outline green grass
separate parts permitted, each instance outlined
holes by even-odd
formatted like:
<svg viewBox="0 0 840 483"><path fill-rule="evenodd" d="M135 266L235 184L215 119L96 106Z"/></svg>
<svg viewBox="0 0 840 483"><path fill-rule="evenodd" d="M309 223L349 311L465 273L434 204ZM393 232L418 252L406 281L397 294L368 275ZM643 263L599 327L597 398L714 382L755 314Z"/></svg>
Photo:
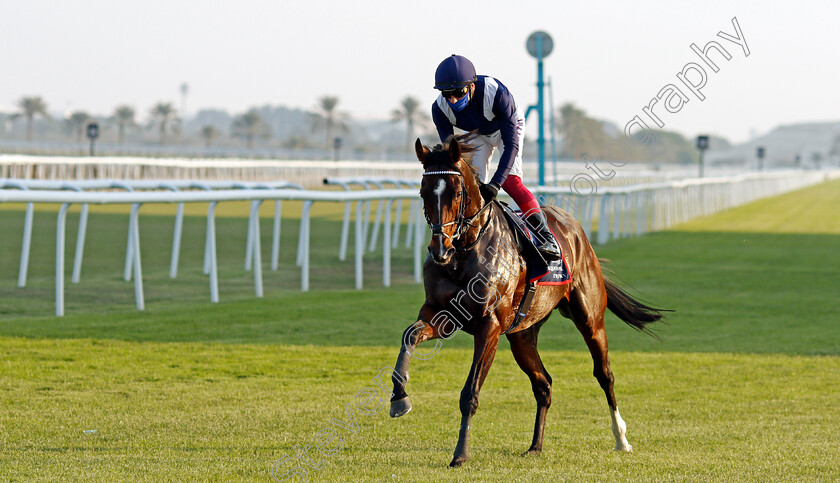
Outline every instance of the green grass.
<svg viewBox="0 0 840 483"><path fill-rule="evenodd" d="M634 453L614 454L606 401L591 373L591 360L571 322L555 315L540 335L541 354L554 380L554 401L548 417L544 454L537 458L520 458L530 441L535 406L527 378L518 370L504 340L481 395L481 406L473 422L471 460L460 470L446 468L457 438L459 393L470 367L472 338L459 333L430 361L413 361L409 391L416 409L407 416L391 421L385 408L368 417L353 408L355 395L396 358L400 333L414 318L423 298L422 289L411 282L411 257L404 248L395 253L395 287L382 290L378 253L366 257L366 290L352 291L352 263L336 261L340 208L325 206L313 228L313 292L300 293L293 252L285 253L279 273L266 270L266 298L254 299L251 273L243 271L245 222L234 209L219 221L222 304L210 304L199 250L184 251L179 279L167 279L171 216L141 216L147 311L134 311L132 285L121 280L126 216L102 211L91 217L89 249L80 286L68 286L66 318L51 317L54 214L37 213L37 247L27 289L15 288L22 212L1 210L0 265L0 480L146 481L270 480L273 463L314 442L317 432L332 427L344 442L340 452L312 461L322 468L308 470L311 481L802 480L833 480L840 477L840 407L836 404L840 373L840 332L837 328L840 279L840 183L833 182L738 208L664 232L618 241L596 250L612 261L612 269L650 301L676 310L658 330L663 342L639 335L610 315L607 323L617 395ZM184 246L200 246L204 220L188 217ZM348 403L359 426L355 434L334 425L333 418L348 422ZM284 247L295 247L296 224L284 218ZM281 474L293 467L289 461L277 468Z"/></svg>
<svg viewBox="0 0 840 483"><path fill-rule="evenodd" d="M446 469L458 433L457 395L468 370L469 350L448 348L429 361L413 364L411 389L415 410L403 418L391 421L385 408L368 417L352 409L359 430L354 434L331 424L332 418L348 421L346 407L365 386L370 388L379 368L393 362L395 348L376 348L238 344L154 343L4 338L2 471L6 478L25 480L173 480L268 479L273 462L312 442L322 428L336 428L345 448L324 460L324 468L309 471L313 481L393 480L446 481L662 480L667 479L829 479L838 475L837 422L840 412L830 389L840 376L837 358L753 355L614 352L613 365L618 379L617 390L635 453L614 454L606 404L590 373L591 361L582 351L543 351L543 357L555 381L544 454L539 458L519 458L529 443L534 408L529 384L506 351L500 353L482 393L482 405L474 421L472 458L462 470Z"/></svg>
<svg viewBox="0 0 840 483"><path fill-rule="evenodd" d="M679 228L689 231L713 231L769 233L820 234L840 235L840 180L833 180L808 189L799 190L785 195L771 198L732 209L717 215L698 219L684 224Z"/></svg>

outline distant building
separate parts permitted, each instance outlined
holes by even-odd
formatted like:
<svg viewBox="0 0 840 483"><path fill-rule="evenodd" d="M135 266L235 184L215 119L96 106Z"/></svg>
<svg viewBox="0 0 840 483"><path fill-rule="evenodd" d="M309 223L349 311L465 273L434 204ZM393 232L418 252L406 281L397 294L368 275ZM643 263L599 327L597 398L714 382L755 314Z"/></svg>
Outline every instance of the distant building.
<svg viewBox="0 0 840 483"><path fill-rule="evenodd" d="M779 126L768 133L754 138L745 143L734 145L727 149L716 149L714 145L706 154L706 162L712 164L741 164L748 168L755 168L757 164L756 151L757 146L764 146L766 153L765 164L766 168L797 166L797 155L803 167L818 167L814 164L827 162L836 164L840 155L840 121L819 123L802 123Z"/></svg>

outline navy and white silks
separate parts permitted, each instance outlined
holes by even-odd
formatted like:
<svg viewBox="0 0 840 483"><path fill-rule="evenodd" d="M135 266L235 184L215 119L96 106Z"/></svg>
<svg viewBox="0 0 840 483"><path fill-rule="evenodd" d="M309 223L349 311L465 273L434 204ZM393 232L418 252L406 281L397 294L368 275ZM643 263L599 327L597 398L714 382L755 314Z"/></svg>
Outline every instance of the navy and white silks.
<svg viewBox="0 0 840 483"><path fill-rule="evenodd" d="M501 153L498 167L490 180L502 185L509 174L522 177L522 168L521 149L524 136L525 118L518 108L509 90L498 80L489 76L477 76L474 92L468 106L460 112L455 112L440 94L432 106L432 117L442 142L454 133L454 127L467 131L477 130L479 134L473 142L476 150L473 156L473 165L478 169L482 182L488 182L488 173L491 156L497 148Z"/></svg>

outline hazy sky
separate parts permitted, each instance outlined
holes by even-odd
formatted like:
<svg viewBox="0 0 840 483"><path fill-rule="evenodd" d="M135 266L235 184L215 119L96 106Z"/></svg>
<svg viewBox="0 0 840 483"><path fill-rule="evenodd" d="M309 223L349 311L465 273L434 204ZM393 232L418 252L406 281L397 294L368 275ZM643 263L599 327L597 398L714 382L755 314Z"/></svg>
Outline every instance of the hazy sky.
<svg viewBox="0 0 840 483"><path fill-rule="evenodd" d="M22 95L41 95L54 113L80 109L97 114L109 114L117 104L130 103L144 118L153 104L164 100L181 107L180 84L189 84L188 114L202 108L222 108L234 113L267 104L313 109L322 94L339 95L341 108L360 119L386 118L406 94L416 96L427 106L434 100L433 73L440 60L455 52L473 59L479 73L493 75L508 86L521 106L536 102L536 63L525 51L525 40L533 30L544 30L553 36L555 49L545 61L545 73L553 78L555 106L570 101L597 117L625 125L667 84L679 85L690 99L675 115L659 110L664 126L691 136L701 132L724 135L734 141L746 140L752 132L763 133L782 123L840 120L840 1L677 1L587 2L485 0L481 2L290 1L146 0L0 0L0 109L11 110ZM712 52L720 69L716 74L703 64L708 76L703 101L688 92L675 76L690 62L703 63L689 47L693 42L702 48L716 39L732 57L728 62ZM736 16L751 54L747 58L740 46L716 36L719 31L735 34L731 18Z"/></svg>

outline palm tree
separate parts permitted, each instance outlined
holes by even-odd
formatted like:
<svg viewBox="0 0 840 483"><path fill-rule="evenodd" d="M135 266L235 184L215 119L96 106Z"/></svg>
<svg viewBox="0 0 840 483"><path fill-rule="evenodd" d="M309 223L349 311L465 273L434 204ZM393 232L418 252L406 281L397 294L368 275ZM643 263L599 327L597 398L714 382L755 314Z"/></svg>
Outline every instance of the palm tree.
<svg viewBox="0 0 840 483"><path fill-rule="evenodd" d="M26 119L27 125L26 132L28 141L32 141L33 121L35 116L40 115L45 118L49 118L47 111L47 106L40 96L35 96L33 97L22 97L18 102L18 106L21 110L23 115Z"/></svg>
<svg viewBox="0 0 840 483"><path fill-rule="evenodd" d="M319 108L321 112L314 113L310 116L313 132L324 128L325 134L325 149L333 149L333 130L337 129L345 133L349 131L349 126L346 121L349 119L349 114L335 110L340 99L336 96L322 96L319 100Z"/></svg>
<svg viewBox="0 0 840 483"><path fill-rule="evenodd" d="M423 125L426 119L418 108L420 107L420 101L412 96L406 96L400 103L400 108L392 110L392 121L397 122L406 121L406 149L411 151L412 142L415 127Z"/></svg>
<svg viewBox="0 0 840 483"><path fill-rule="evenodd" d="M118 141L121 146L124 142L124 138L126 127L132 127L136 125L135 116L135 110L133 107L124 104L116 107L114 111L113 118L118 123Z"/></svg>
<svg viewBox="0 0 840 483"><path fill-rule="evenodd" d="M253 138L256 136L262 136L267 137L268 133L267 127L264 123L257 109L253 108L235 119L232 127L233 135L245 139L249 148L253 148Z"/></svg>
<svg viewBox="0 0 840 483"><path fill-rule="evenodd" d="M151 115L159 127L160 137L160 144L166 144L166 133L169 122L173 120L176 114L176 111L171 103L158 102L150 111Z"/></svg>
<svg viewBox="0 0 840 483"><path fill-rule="evenodd" d="M218 137L219 131L212 125L206 125L201 128L200 135L204 139L205 143L205 147L209 148L214 140Z"/></svg>
<svg viewBox="0 0 840 483"><path fill-rule="evenodd" d="M74 111L66 119L71 132L75 133L77 142L82 142L84 139L85 128L91 116L87 112L81 111Z"/></svg>

